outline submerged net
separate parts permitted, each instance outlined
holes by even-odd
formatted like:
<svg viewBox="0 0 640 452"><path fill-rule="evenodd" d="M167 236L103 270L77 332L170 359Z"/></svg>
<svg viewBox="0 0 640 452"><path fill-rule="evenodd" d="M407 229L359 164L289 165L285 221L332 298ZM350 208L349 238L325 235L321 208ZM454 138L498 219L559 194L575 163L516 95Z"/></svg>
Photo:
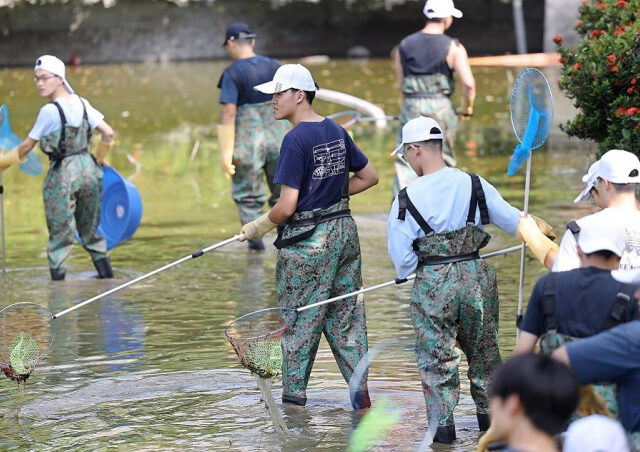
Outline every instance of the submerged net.
<svg viewBox="0 0 640 452"><path fill-rule="evenodd" d="M280 373L282 365L282 353L280 341L286 329L295 321L297 314L295 310L283 308L270 308L251 313L237 319L228 325L224 333L236 352L243 366L261 378L271 378L276 376Z"/></svg>
<svg viewBox="0 0 640 452"><path fill-rule="evenodd" d="M9 378L18 382L23 382L28 378L35 368L39 360L49 347L53 339L54 331L51 322L53 317L49 311L43 307L34 303L18 303L7 306L0 311L0 365L4 374Z"/></svg>

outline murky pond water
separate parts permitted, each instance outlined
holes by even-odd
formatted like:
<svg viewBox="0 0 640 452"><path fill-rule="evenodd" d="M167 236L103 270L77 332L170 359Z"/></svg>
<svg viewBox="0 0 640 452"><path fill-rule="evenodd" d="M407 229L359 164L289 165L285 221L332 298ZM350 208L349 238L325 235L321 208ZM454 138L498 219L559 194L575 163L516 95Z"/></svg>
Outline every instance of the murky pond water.
<svg viewBox="0 0 640 452"><path fill-rule="evenodd" d="M245 313L275 305L275 249L259 254L247 252L244 244L234 243L54 320L55 340L21 393L9 379L0 380L0 449L78 449L128 448L147 450L205 449L210 450L344 450L359 416L351 411L347 390L324 339L313 370L307 408L279 407L294 437L284 442L273 430L253 377L241 366L223 334L226 324ZM70 275L65 283L50 283L45 255L46 233L41 194L42 176L31 177L12 168L3 175L8 272L0 280L0 305L30 300L55 313L208 245L233 235L240 229L228 182L219 169L214 129L219 113L216 84L224 63L203 62L160 65L113 65L85 67L70 71L68 78L76 90L101 109L118 134L118 143L111 158L112 164L138 186L144 205L143 221L133 239L111 251L116 280L96 281L88 255L76 246L69 261ZM378 446L380 450L416 450L427 430L425 407L412 349L413 334L408 305L410 286L405 284L369 293L366 302L370 346L380 350L370 369L371 399L386 396L403 411L401 420ZM513 205L522 207L524 176L506 177L508 154L515 143L508 116L510 82L518 70L476 68L479 95L474 120L463 123L456 143L460 167L487 177ZM393 148L395 130L393 122L385 133L377 133L368 125L357 125L353 130L355 139L381 173L381 185L351 200L362 240L364 284L373 285L396 277L386 253L386 213L390 203L392 162L387 153ZM572 200L581 187L580 178L589 162L587 154L552 138L550 147L535 152L530 209L557 226L586 212L575 209ZM322 86L347 92L375 101L389 114L397 114L398 104L389 61L370 61L365 64L338 61L311 68ZM0 70L0 102L9 104L13 130L24 138L43 102L34 88L31 69ZM492 259L498 273L501 298L500 346L503 356L509 356L514 345L519 253ZM459 440L451 447L433 447L437 450L472 450L479 435L466 377L462 376L463 390L456 414ZM492 240L485 253L517 244L517 240L491 226ZM527 294L543 269L532 257L527 262ZM319 113L333 113L342 108L317 101ZM278 401L281 389L277 381L273 390Z"/></svg>

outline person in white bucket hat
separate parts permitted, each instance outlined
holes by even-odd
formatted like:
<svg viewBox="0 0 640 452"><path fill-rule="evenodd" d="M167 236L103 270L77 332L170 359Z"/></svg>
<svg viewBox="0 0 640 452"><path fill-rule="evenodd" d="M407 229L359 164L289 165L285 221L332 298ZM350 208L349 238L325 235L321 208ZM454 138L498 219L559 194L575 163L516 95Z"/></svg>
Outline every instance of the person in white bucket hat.
<svg viewBox="0 0 640 452"><path fill-rule="evenodd" d="M427 22L422 29L403 38L393 54L398 89L402 99L397 140L399 143L402 128L410 119L423 115L436 119L444 127L443 156L449 166L456 166L456 159L453 147L458 121L456 109L451 99L454 88L454 72L457 72L463 91L463 106L460 113L467 117L472 115L475 96L475 80L470 67L465 47L456 39L449 37L446 33L455 18L462 18L462 12L455 8L452 0L428 0L424 5L423 12ZM417 177L410 167L397 158L395 164L394 195Z"/></svg>
<svg viewBox="0 0 640 452"><path fill-rule="evenodd" d="M53 55L44 55L37 59L34 68L34 80L39 94L51 101L41 108L34 125L25 140L10 152L0 156L0 172L26 158L38 142L43 152L49 157L50 166L45 179L43 190L45 213L49 235L47 253L50 272L52 280L64 280L66 275L64 262L69 255L75 239L75 230L79 233L83 246L90 256L100 278L112 278L113 274L107 251L106 240L97 233L100 217L103 171L101 165L105 163L105 157L113 145L113 130L104 120L104 115L91 106L89 102L76 94L67 80L64 62ZM93 128L102 133L94 156L88 152Z"/></svg>
<svg viewBox="0 0 640 452"><path fill-rule="evenodd" d="M279 249L276 266L276 286L278 301L282 307L294 309L338 295L358 290L362 285L360 248L356 224L350 214L348 198L371 187L379 181L376 170L344 129L330 119L316 114L312 107L317 87L310 72L300 64L287 64L279 67L271 81L254 87L258 91L271 94L273 115L277 120L287 120L295 126L286 135L282 143L274 183L281 185L281 194L277 203L264 215L242 227L243 240L259 238L278 225L278 235L274 245ZM283 364L282 371L283 403L306 405L306 389L320 339L324 332L345 381L349 381L356 367L368 349L364 303L352 297L341 301L300 312L294 324L282 338ZM370 404L366 372L351 394L351 402L354 409L368 408Z"/></svg>
<svg viewBox="0 0 640 452"><path fill-rule="evenodd" d="M585 187L573 202L590 200L602 209L601 211L570 222L567 226L567 230L562 238L558 251L549 253L547 265L552 267L552 271L565 271L580 267L580 262L577 252L576 244L581 228L591 221L601 224L600 217L608 224L617 223L623 225L625 232L625 247L620 263L620 269L640 269L640 212L637 205L636 192L640 183L640 161L637 156L627 151L614 149L605 153L599 160L592 164L582 179L585 183ZM608 228L603 228L601 234L609 234Z"/></svg>
<svg viewBox="0 0 640 452"><path fill-rule="evenodd" d="M412 320L416 334L416 359L421 375L430 423L438 422L434 442L451 443L456 437L453 412L458 401L459 391L457 342L468 358L472 397L476 406L479 429L484 432L489 426L487 388L491 375L501 361L497 340L498 324L498 297L496 277L492 268L479 257L479 250L488 244L491 236L482 229L491 222L509 234L524 236L530 248L543 258L552 243L544 236L531 216L521 217L521 212L506 202L491 184L479 176L446 166L442 151L444 131L438 122L429 117L418 117L407 122L402 129L402 143L392 152L405 160L419 176L394 198L388 219L388 251L400 279L416 273L411 299Z"/></svg>

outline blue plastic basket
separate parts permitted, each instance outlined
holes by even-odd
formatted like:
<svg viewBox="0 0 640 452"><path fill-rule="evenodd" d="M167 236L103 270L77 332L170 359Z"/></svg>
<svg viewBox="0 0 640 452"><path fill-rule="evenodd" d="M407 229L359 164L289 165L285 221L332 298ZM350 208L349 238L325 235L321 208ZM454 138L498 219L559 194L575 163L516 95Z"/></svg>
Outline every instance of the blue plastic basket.
<svg viewBox="0 0 640 452"><path fill-rule="evenodd" d="M107 249L111 249L131 238L136 231L140 223L142 212L142 203L138 190L133 184L123 177L113 168L109 166L103 166L104 173L100 224L97 230L98 234L105 238L107 243ZM76 230L76 240L81 241Z"/></svg>

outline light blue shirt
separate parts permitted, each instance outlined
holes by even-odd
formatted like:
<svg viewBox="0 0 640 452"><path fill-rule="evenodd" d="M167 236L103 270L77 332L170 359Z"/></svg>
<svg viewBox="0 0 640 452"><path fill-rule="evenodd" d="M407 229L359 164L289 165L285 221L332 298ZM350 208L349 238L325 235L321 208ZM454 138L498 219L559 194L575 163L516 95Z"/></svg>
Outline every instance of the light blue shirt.
<svg viewBox="0 0 640 452"><path fill-rule="evenodd" d="M407 186L407 193L411 201L435 233L447 232L463 228L466 224L471 195L471 177L459 169L446 167L436 172L420 177ZM403 278L408 276L416 269L419 258L412 246L415 239L426 236L408 210L404 221L398 219L398 198L396 197L392 204L388 219L388 251L399 277ZM485 196L490 222L509 234L516 235L517 227L521 214L519 210L507 203L492 185L480 177ZM475 216L475 225L482 228L479 206Z"/></svg>

